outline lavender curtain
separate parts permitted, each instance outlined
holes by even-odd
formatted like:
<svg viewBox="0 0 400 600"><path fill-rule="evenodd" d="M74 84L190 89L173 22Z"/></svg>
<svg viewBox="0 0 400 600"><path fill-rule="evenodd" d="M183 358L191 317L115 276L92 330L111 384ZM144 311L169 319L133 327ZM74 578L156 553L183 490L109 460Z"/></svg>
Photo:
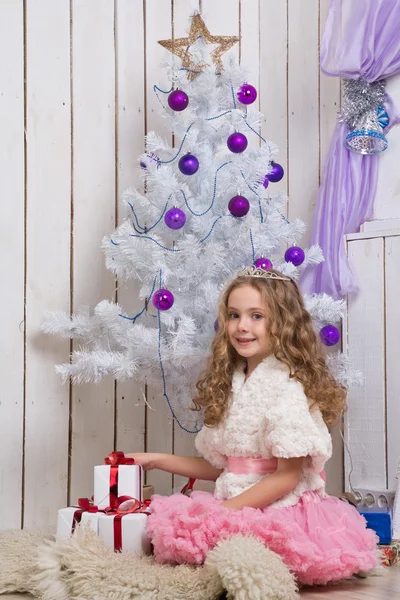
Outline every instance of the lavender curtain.
<svg viewBox="0 0 400 600"><path fill-rule="evenodd" d="M325 261L316 267L306 269L300 286L304 292L326 292L337 298L356 291L357 286L346 256L344 237L346 233L359 231L360 225L372 218L378 177L379 155L366 156L349 151L344 147L344 140L349 131L346 124L337 123L325 164L312 227L311 243L319 243L324 253ZM321 69L325 74L350 79L363 79L370 82L385 78L400 72L400 0L331 0L321 47ZM400 118L389 96L385 105L391 122L385 130L385 134ZM390 141L386 152L390 152Z"/></svg>

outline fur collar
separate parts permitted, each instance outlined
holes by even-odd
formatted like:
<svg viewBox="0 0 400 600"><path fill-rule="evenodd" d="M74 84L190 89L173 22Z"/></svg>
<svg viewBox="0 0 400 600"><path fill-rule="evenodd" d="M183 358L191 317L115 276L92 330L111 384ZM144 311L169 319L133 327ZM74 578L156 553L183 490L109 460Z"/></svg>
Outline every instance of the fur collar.
<svg viewBox="0 0 400 600"><path fill-rule="evenodd" d="M285 372L289 376L289 370L287 366L276 358L272 353L263 359L245 382L245 371L246 365L243 361L234 372L232 380L232 392L236 394L241 391L244 386L247 388L260 387L268 385L268 380L275 379L277 375L280 379Z"/></svg>

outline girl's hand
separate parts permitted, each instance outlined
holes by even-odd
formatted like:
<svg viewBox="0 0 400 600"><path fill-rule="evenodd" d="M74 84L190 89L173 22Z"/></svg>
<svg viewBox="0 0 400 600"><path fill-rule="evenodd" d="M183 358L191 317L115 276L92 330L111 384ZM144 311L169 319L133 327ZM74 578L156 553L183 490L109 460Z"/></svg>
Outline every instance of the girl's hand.
<svg viewBox="0 0 400 600"><path fill-rule="evenodd" d="M157 459L160 455L156 453L129 453L124 455L128 458L133 458L136 464L141 465L145 471L154 469L158 468L157 463Z"/></svg>

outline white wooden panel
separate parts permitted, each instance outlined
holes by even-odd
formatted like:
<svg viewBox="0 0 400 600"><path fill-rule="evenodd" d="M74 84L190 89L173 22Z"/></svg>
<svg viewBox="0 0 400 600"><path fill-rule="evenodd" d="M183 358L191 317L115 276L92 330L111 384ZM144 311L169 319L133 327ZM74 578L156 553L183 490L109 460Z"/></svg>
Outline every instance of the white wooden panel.
<svg viewBox="0 0 400 600"><path fill-rule="evenodd" d="M295 0L288 0L288 51L289 55L288 70L288 106L289 188L290 203L289 208L289 219L300 218L307 224L308 229L302 241L302 246L306 245L310 236L310 230L319 184L319 109L318 86L319 75L318 46L319 33L318 22L318 0L309 0L305 2L299 2Z"/></svg>
<svg viewBox="0 0 400 600"><path fill-rule="evenodd" d="M172 55L158 43L159 40L172 38L172 17L171 0L146 0L145 20L146 38L146 94L147 116L147 131L153 130L170 140L171 138L171 128L168 122L163 115L159 100L153 89L154 84L164 90L169 90L171 87L171 82L168 78L166 70L161 68L160 62Z"/></svg>
<svg viewBox="0 0 400 600"><path fill-rule="evenodd" d="M277 191L288 194L288 152L287 143L288 139L287 120L287 67L288 55L287 46L288 42L287 33L287 1L276 2L275 0L260 0L260 24L259 28L260 40L260 109L263 114L263 118L261 132L263 137L273 142L277 145L279 152L275 159L285 169L285 176L280 183L270 184L268 191L272 197Z"/></svg>
<svg viewBox="0 0 400 600"><path fill-rule="evenodd" d="M369 239L376 238L381 238L386 237L395 236L400 234L399 223L394 219L392 224L393 228L390 228L390 224L388 224L389 228L382 230L374 230L376 229L369 230L369 228L365 231L358 233L350 234L346 235L346 239L350 241L351 240Z"/></svg>
<svg viewBox="0 0 400 600"><path fill-rule="evenodd" d="M172 6L173 17L172 15L173 33L175 38L186 37L189 31L191 22L190 16L194 14L196 11L200 12L200 0L174 0Z"/></svg>
<svg viewBox="0 0 400 600"><path fill-rule="evenodd" d="M356 369L361 370L364 376L363 386L349 390L349 407L345 421L345 435L352 459L353 470L351 476L353 487L386 487L386 439L384 345L384 255L383 240L379 238L348 242L348 255L360 286L358 295L348 299L347 344ZM345 457L346 488L348 489L347 477L351 468L350 460L346 452Z"/></svg>
<svg viewBox="0 0 400 600"><path fill-rule="evenodd" d="M319 183L321 180L325 161L331 141L340 108L340 78L326 76L320 70L319 77ZM326 466L327 486L328 493L337 495L343 492L344 464L343 459L344 447L342 438L340 434L340 427L343 425L338 425L332 430L333 452L332 457ZM319 47L321 47L322 38L326 19L330 3L330 0L319 0ZM312 216L309 225L308 238L311 233L311 228ZM331 352L336 352L337 348L332 348Z"/></svg>
<svg viewBox="0 0 400 600"><path fill-rule="evenodd" d="M400 171L398 167L400 152L400 127L397 125L391 129L387 135L388 143L388 148L381 156L379 163L379 171L376 198L374 206L374 219L389 219L400 218ZM400 104L400 73L388 78L386 90L391 96L398 111Z"/></svg>
<svg viewBox="0 0 400 600"><path fill-rule="evenodd" d="M212 35L237 36L239 35L239 0L218 0L218 3L213 0L202 0L202 15L209 30ZM239 61L239 44L235 44L229 52L235 56Z"/></svg>
<svg viewBox="0 0 400 600"><path fill-rule="evenodd" d="M189 15L193 14L195 10L200 10L200 5L199 0L174 0L173 5L173 24L174 36L177 38L186 36L190 26L190 22ZM194 443L194 434L188 433L184 431L179 427L178 423L173 422L173 452L177 455L182 455L191 456L196 454ZM173 477L173 492L179 492L188 480L175 474ZM190 398L187 399L189 405Z"/></svg>
<svg viewBox="0 0 400 600"><path fill-rule="evenodd" d="M341 83L339 77L329 77L320 71L319 92L320 97L319 104L319 120L320 138L319 142L320 153L320 179L322 175L322 171L331 141L337 120L338 113L340 112L340 87ZM330 3L330 0L319 0L320 8L320 18L319 16L320 27L319 36L321 45L326 20Z"/></svg>
<svg viewBox="0 0 400 600"><path fill-rule="evenodd" d="M325 464L326 480L326 490L328 494L335 495L340 495L344 490L344 446L341 434L343 427L343 423L338 423L331 431L333 447L332 458Z"/></svg>
<svg viewBox="0 0 400 600"><path fill-rule="evenodd" d="M0 530L20 527L21 521L23 430L24 392L24 187L24 71L23 0L6 0L0 4L0 55L8 60L0 60L0 175L2 198L0 213L0 239L4 247L3 258L0 262L0 281L7 303L0 311L0 354L2 358L2 376L0 380L0 481Z"/></svg>
<svg viewBox="0 0 400 600"><path fill-rule="evenodd" d="M73 0L72 52L73 58L72 76L73 80L73 190L74 212L73 289L73 310L77 311L83 304L92 307L103 298L114 300L115 278L106 270L104 256L100 249L102 237L112 231L115 225L115 112L114 35L114 3L107 0ZM75 502L78 496L91 496L93 488L93 466L99 463L114 447L114 383L110 378L98 384L89 384L74 387L72 397L72 433L70 499Z"/></svg>
<svg viewBox="0 0 400 600"><path fill-rule="evenodd" d="M400 234L399 236L386 238L385 245L385 254L386 318L386 377L387 413L388 467L388 489L396 489L396 479L395 479L397 464L400 458L400 437L399 433L400 423L400 400L399 357L400 305L400 273L399 269L400 259Z"/></svg>
<svg viewBox="0 0 400 600"><path fill-rule="evenodd" d="M158 44L158 40L170 39L172 35L171 2L164 0L146 0L145 26L146 30L146 94L147 116L146 131L153 130L172 142L170 123L162 116L160 104L153 90L154 83L163 90L170 90L171 84L167 77L165 70L161 70L160 65L161 60L166 56L166 50ZM173 453L173 429L170 412L167 404L162 395L161 378L161 373L159 378L148 382L148 401L153 410L147 410L146 430L146 451L169 453ZM154 485L156 493L163 494L170 494L172 490L172 475L161 471L148 471L146 479L147 483Z"/></svg>
<svg viewBox="0 0 400 600"><path fill-rule="evenodd" d="M383 236L389 235L393 235L392 231L395 229L400 229L400 219L393 219L389 218L389 219L376 220L364 222L360 227L360 232L364 233L369 232L379 232Z"/></svg>
<svg viewBox="0 0 400 600"><path fill-rule="evenodd" d="M260 55L259 14L259 0L240 0L240 64L248 73L247 82L251 84L256 88L258 95L256 102L252 106L258 109L260 108ZM249 147L258 147L262 140L249 129L247 135L249 142ZM257 133L261 133L261 128L259 128Z"/></svg>
<svg viewBox="0 0 400 600"><path fill-rule="evenodd" d="M117 194L118 200L126 188L132 186L142 190L143 186L139 172L138 156L144 152L145 119L144 76L144 62L141 58L144 54L144 24L143 3L130 0L117 0L116 6L117 98ZM145 447L145 416L144 387L134 381L116 383L116 448L125 452L143 451ZM117 299L124 310L124 314L135 315L143 308L143 302L139 298L139 285L135 282L119 283ZM121 205L118 212L119 222L125 217L126 209Z"/></svg>
<svg viewBox="0 0 400 600"><path fill-rule="evenodd" d="M69 401L68 385L62 386L54 368L55 363L68 361L70 342L43 336L40 332L40 324L43 313L49 309L69 309L70 275L70 196L71 166L70 152L71 132L70 103L70 0L26 2L26 160L27 180L26 249L27 257L26 290L26 374L25 453L24 526L30 529L39 529L55 525L57 509L66 504L67 497Z"/></svg>

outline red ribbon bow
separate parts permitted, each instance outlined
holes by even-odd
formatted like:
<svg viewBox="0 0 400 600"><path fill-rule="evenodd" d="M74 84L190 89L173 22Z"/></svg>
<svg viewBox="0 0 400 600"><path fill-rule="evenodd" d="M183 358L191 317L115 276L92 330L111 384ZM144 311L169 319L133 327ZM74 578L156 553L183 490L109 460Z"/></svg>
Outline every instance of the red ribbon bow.
<svg viewBox="0 0 400 600"><path fill-rule="evenodd" d="M133 458L126 458L123 452L118 451L114 451L108 455L109 456L104 459L104 464L113 466L126 465L131 465L135 464L135 462Z"/></svg>
<svg viewBox="0 0 400 600"><path fill-rule="evenodd" d="M82 510L82 512L87 512L91 513L104 512L104 510L103 509L99 509L97 505L94 505L92 500L88 498L79 498L78 501L78 505Z"/></svg>
<svg viewBox="0 0 400 600"><path fill-rule="evenodd" d="M118 505L117 501L118 499L118 472L119 466L124 465L134 465L135 463L134 458L126 458L123 452L117 451L113 451L104 460L105 465L110 465L110 476L109 487L110 505L111 509L115 509Z"/></svg>
<svg viewBox="0 0 400 600"><path fill-rule="evenodd" d="M73 516L71 529L71 533L73 533L75 529L77 524L81 523L82 513L85 512L93 513L102 512L106 512L105 510L99 509L97 505L94 505L91 499L87 498L79 498L78 501L78 506L77 506Z"/></svg>
<svg viewBox="0 0 400 600"><path fill-rule="evenodd" d="M136 499L129 496L120 496L117 500L117 505L113 512L119 515L123 515L135 513L143 513L147 511L150 504L150 500L146 500L142 502Z"/></svg>
<svg viewBox="0 0 400 600"><path fill-rule="evenodd" d="M137 513L143 513L148 515L148 508L150 505L150 499L143 502L128 496L121 496L117 498L117 504L116 508L110 510L107 514L113 517L114 541L114 551L118 552L122 551L122 519L125 515ZM107 512L110 509L106 509Z"/></svg>

